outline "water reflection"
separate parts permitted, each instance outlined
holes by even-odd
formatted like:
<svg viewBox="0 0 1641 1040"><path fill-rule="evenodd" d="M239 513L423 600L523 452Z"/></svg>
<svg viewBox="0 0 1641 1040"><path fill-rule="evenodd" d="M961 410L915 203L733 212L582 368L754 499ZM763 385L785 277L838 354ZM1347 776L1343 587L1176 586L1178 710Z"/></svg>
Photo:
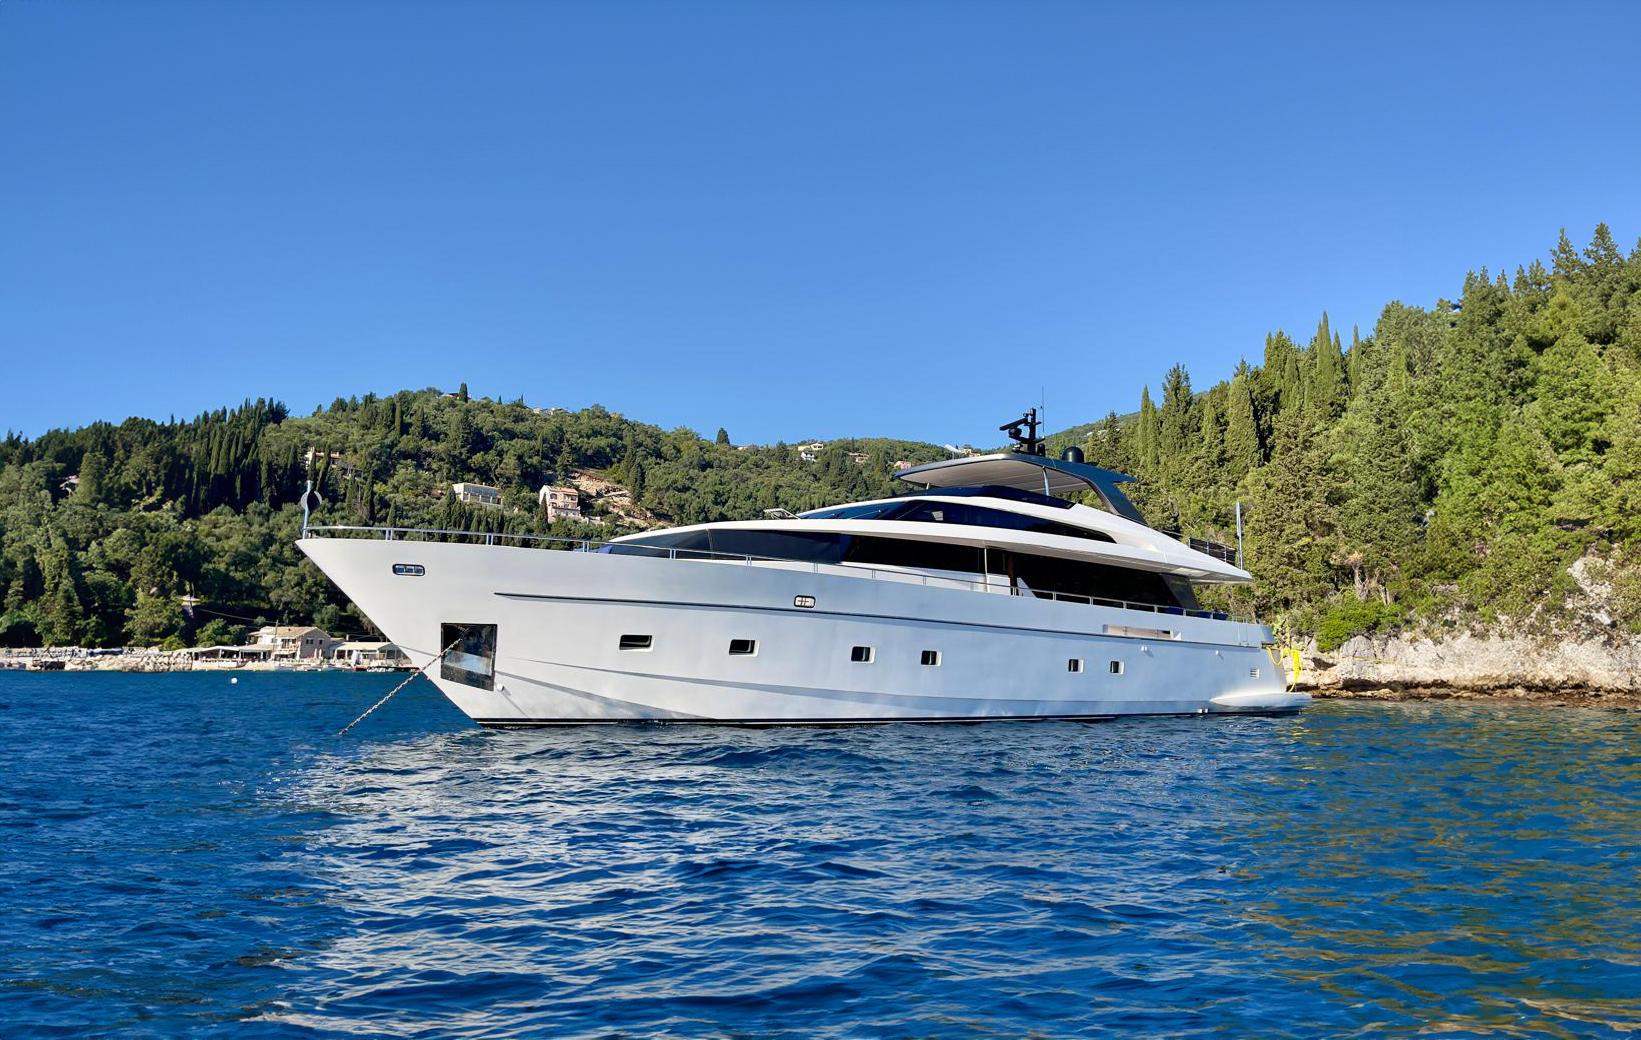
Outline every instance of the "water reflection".
<svg viewBox="0 0 1641 1040"><path fill-rule="evenodd" d="M1441 1027L1504 1035L1584 1036L1593 1022L1620 1033L1636 1024L1641 975L1636 973L1641 891L1633 865L1637 825L1641 820L1641 757L1635 753L1636 717L1595 711L1387 705L1313 713L1288 734L1303 750L1262 776L1259 800L1266 808L1239 839L1270 860L1245 913L1281 973L1314 984L1387 1035Z"/></svg>
<svg viewBox="0 0 1641 1040"><path fill-rule="evenodd" d="M1226 1035L1618 1035L1641 1024L1635 837L1641 814L1636 718L1590 711L1329 704L1298 718L839 730L600 729L521 734L462 731L374 745L316 760L279 783L280 797L342 818L312 837L305 868L334 895L347 923L330 942L288 969L284 1004L264 1021L338 1034L734 1035Z"/></svg>

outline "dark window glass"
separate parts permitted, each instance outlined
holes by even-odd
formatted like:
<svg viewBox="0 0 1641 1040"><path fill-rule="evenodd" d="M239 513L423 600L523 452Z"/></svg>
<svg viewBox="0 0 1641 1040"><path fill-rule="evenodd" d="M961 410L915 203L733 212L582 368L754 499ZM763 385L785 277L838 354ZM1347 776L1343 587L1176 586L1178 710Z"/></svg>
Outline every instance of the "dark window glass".
<svg viewBox="0 0 1641 1040"><path fill-rule="evenodd" d="M715 552L734 555L809 562L836 563L841 559L848 537L836 534L820 533L815 534L737 529L716 529L711 532L711 547Z"/></svg>
<svg viewBox="0 0 1641 1040"><path fill-rule="evenodd" d="M752 655L756 653L757 644L755 640L749 639L731 639L729 646L729 655Z"/></svg>
<svg viewBox="0 0 1641 1040"><path fill-rule="evenodd" d="M892 516L883 518L905 521L934 522L1023 531L1027 532L1086 539L1110 543L1115 540L1104 533L1083 529L1051 520L1011 512L960 501L914 501Z"/></svg>
<svg viewBox="0 0 1641 1040"><path fill-rule="evenodd" d="M1010 575L1028 590L1037 593L1054 592L1098 600L1121 601L1180 611L1181 607L1170 584L1158 573L1079 560L1043 556L1007 550L991 549L986 554L988 571L995 575Z"/></svg>
<svg viewBox="0 0 1641 1040"><path fill-rule="evenodd" d="M457 624L445 623L440 626L440 649L445 652L441 660L441 678L486 690L493 690L497 626L485 624Z"/></svg>
<svg viewBox="0 0 1641 1040"><path fill-rule="evenodd" d="M982 573L984 551L978 547L892 538L858 536L849 540L844 556L845 562L971 573Z"/></svg>
<svg viewBox="0 0 1641 1040"><path fill-rule="evenodd" d="M852 647L850 660L855 663L870 663L873 658L873 649L868 646L855 646Z"/></svg>
<svg viewBox="0 0 1641 1040"><path fill-rule="evenodd" d="M623 650L641 650L651 648L653 639L650 634L624 634L620 636L619 647Z"/></svg>
<svg viewBox="0 0 1641 1040"><path fill-rule="evenodd" d="M804 518L823 519L877 519L889 512L901 508L902 502L890 501L872 504L847 506L808 512L801 514Z"/></svg>
<svg viewBox="0 0 1641 1040"><path fill-rule="evenodd" d="M1026 502L1063 509L1071 509L1073 502L1035 492L997 485L973 485L964 487L918 490L904 493L901 497L987 497Z"/></svg>
<svg viewBox="0 0 1641 1040"><path fill-rule="evenodd" d="M1179 606L1191 610L1199 610L1199 604L1195 596L1194 591L1188 579L1171 575L1161 576L1174 596Z"/></svg>
<svg viewBox="0 0 1641 1040"><path fill-rule="evenodd" d="M670 534L660 534L645 537L642 541L614 543L601 547L600 551L618 555L629 555L665 557L676 551L678 558L706 558L705 553L711 549L710 532L705 530Z"/></svg>
<svg viewBox="0 0 1641 1040"><path fill-rule="evenodd" d="M1079 673L1083 671L1083 663L1081 659L1068 659L1068 672Z"/></svg>
<svg viewBox="0 0 1641 1040"><path fill-rule="evenodd" d="M925 650L921 652L920 663L925 666L938 666L940 662L940 656L938 651L930 650Z"/></svg>

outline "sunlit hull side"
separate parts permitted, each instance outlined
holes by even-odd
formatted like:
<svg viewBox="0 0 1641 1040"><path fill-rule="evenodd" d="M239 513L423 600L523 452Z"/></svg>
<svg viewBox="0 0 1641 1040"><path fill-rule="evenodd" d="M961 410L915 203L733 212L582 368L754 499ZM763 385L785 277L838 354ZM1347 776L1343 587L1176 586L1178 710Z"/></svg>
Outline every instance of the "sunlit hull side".
<svg viewBox="0 0 1641 1040"><path fill-rule="evenodd" d="M298 545L418 666L439 655L442 624L495 626L493 690L428 673L444 694L474 721L493 727L632 722L774 724L1066 718L1097 719L1119 715L1292 712L1310 703L1309 695L1289 692L1265 648L1270 632L1262 626L982 592L933 580L892 580L837 566L686 560L466 544L343 538L305 538ZM620 649L622 635L650 635L649 649ZM731 655L730 640L754 640L755 652ZM1108 626L1170 632L1108 635ZM851 661L853 647L870 647L870 662ZM938 664L922 664L925 650L937 654Z"/></svg>

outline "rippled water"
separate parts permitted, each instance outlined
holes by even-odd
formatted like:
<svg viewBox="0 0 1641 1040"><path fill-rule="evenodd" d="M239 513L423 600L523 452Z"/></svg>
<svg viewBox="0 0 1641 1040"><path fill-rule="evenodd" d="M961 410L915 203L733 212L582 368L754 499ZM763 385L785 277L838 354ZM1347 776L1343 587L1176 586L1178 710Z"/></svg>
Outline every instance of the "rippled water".
<svg viewBox="0 0 1641 1040"><path fill-rule="evenodd" d="M332 734L396 680L385 676L0 675L0 1037L773 1037L1622 1036L1641 1028L1641 716L1564 708L1323 704L1301 717L831 729L615 728L496 734L474 729L421 682L342 740Z"/></svg>

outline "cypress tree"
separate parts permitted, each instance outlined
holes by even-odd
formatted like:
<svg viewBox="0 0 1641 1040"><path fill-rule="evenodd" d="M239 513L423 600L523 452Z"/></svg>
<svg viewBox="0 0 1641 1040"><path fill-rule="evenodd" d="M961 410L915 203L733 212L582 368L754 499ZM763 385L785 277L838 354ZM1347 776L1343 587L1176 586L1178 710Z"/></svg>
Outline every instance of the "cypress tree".
<svg viewBox="0 0 1641 1040"><path fill-rule="evenodd" d="M1166 374L1163 385L1163 405L1159 416L1160 436L1158 443L1161 459L1166 465L1183 461L1194 428L1195 410L1189 375L1183 365L1176 364Z"/></svg>
<svg viewBox="0 0 1641 1040"><path fill-rule="evenodd" d="M1338 337L1330 331L1328 316L1324 311L1308 351L1311 379L1306 399L1309 406L1317 409L1327 416L1337 413L1342 400L1344 362Z"/></svg>
<svg viewBox="0 0 1641 1040"><path fill-rule="evenodd" d="M1297 348L1289 337L1282 332L1267 335L1264 358L1263 371L1265 378L1275 393L1275 399L1272 403L1273 412L1299 406L1302 399L1300 371L1300 361Z"/></svg>
<svg viewBox="0 0 1641 1040"><path fill-rule="evenodd" d="M1135 450L1134 460L1137 464L1137 468L1144 470L1155 470L1159 447L1159 425L1157 412L1146 385L1142 390L1141 404L1134 434Z"/></svg>
<svg viewBox="0 0 1641 1040"><path fill-rule="evenodd" d="M1259 439L1247 375L1237 375L1231 382L1227 398L1226 430L1224 443L1227 471L1232 481L1238 481L1261 462Z"/></svg>
<svg viewBox="0 0 1641 1040"><path fill-rule="evenodd" d="M1216 397L1223 392L1223 383L1203 396L1199 412L1199 448L1197 453L1204 464L1206 483L1211 484L1217 483L1217 477L1223 471L1225 460L1225 433L1216 404Z"/></svg>

